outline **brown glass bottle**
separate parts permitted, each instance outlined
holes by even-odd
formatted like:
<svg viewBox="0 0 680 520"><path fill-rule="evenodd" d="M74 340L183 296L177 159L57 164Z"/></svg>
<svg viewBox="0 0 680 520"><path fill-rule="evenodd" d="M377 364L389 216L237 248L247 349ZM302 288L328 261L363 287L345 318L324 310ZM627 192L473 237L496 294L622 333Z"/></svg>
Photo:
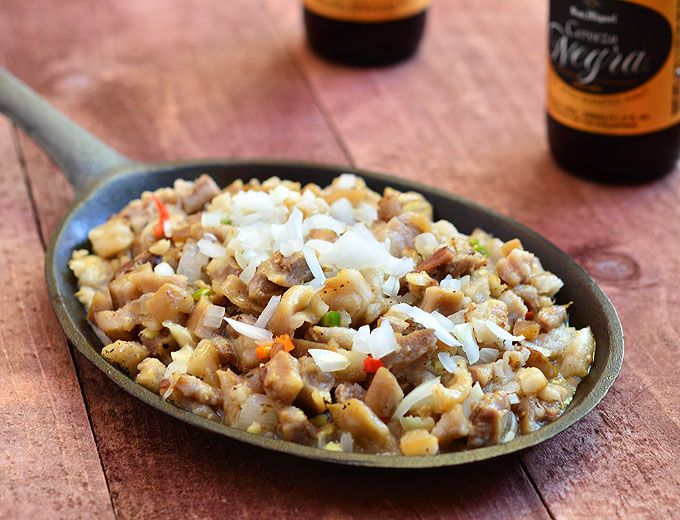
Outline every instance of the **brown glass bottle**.
<svg viewBox="0 0 680 520"><path fill-rule="evenodd" d="M553 156L562 167L577 175L602 182L619 183L643 182L657 178L671 171L677 162L680 151L680 80L676 72L680 66L680 51L677 40L678 2L659 0L644 0L633 2L625 0L550 0L547 122L549 143Z"/></svg>
<svg viewBox="0 0 680 520"><path fill-rule="evenodd" d="M428 1L418 0L397 0L390 2L371 0L352 1L306 0L304 8L304 18L309 44L317 53L330 60L361 66L386 65L401 61L413 55L419 46L425 27Z"/></svg>

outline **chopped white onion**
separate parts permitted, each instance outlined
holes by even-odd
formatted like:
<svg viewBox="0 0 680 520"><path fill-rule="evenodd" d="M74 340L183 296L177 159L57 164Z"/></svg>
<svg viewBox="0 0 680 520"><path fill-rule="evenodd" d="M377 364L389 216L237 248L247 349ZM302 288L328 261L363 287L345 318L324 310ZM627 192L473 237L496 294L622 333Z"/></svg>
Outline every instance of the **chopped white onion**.
<svg viewBox="0 0 680 520"><path fill-rule="evenodd" d="M258 318L255 323L254 326L262 329L266 328L278 305L281 300L281 296L275 295L270 298L270 299Z"/></svg>
<svg viewBox="0 0 680 520"><path fill-rule="evenodd" d="M337 234L340 234L347 230L347 224L329 215L323 214L317 214L311 216L304 220L303 227L305 234L309 234L310 231L314 229L328 229L333 231Z"/></svg>
<svg viewBox="0 0 680 520"><path fill-rule="evenodd" d="M264 431L274 431L278 423L277 407L275 402L266 395L258 394L253 394L245 400L242 407L235 426L241 429L246 429L254 423L257 423Z"/></svg>
<svg viewBox="0 0 680 520"><path fill-rule="evenodd" d="M333 351L322 349L309 349L308 352L311 356L318 367L325 372L334 372L343 370L349 366L350 361L343 355Z"/></svg>
<svg viewBox="0 0 680 520"><path fill-rule="evenodd" d="M170 219L168 219L163 222L163 233L166 238L170 238L172 235L173 225Z"/></svg>
<svg viewBox="0 0 680 520"><path fill-rule="evenodd" d="M225 316L224 320L237 332L242 335L258 341L271 341L274 335L268 330L241 322Z"/></svg>
<svg viewBox="0 0 680 520"><path fill-rule="evenodd" d="M261 254L250 260L250 261L238 277L246 284L250 282L254 275L257 268L264 260L268 258L265 254Z"/></svg>
<svg viewBox="0 0 680 520"><path fill-rule="evenodd" d="M414 246L417 252L422 256L426 258L431 256L436 250L439 246L439 242L433 234L428 232L420 234L415 237Z"/></svg>
<svg viewBox="0 0 680 520"><path fill-rule="evenodd" d="M395 335L390 322L388 319L383 319L378 327L371 332L370 339L370 346L371 354L374 359L379 359L395 351L399 348Z"/></svg>
<svg viewBox="0 0 680 520"><path fill-rule="evenodd" d="M332 247L332 243L330 242L318 239L311 239L306 242L304 247L311 249L320 253L320 254L324 254L326 252Z"/></svg>
<svg viewBox="0 0 680 520"><path fill-rule="evenodd" d="M350 432L343 432L340 437L340 445L344 453L349 453L353 452L353 440L352 436Z"/></svg>
<svg viewBox="0 0 680 520"><path fill-rule="evenodd" d="M334 188L341 190L347 190L351 189L355 187L357 182L357 177L355 174L347 173L343 173L336 178Z"/></svg>
<svg viewBox="0 0 680 520"><path fill-rule="evenodd" d="M478 342L484 344L492 343L500 347L505 347L504 342L507 341L520 341L525 338L522 336L515 336L510 333L490 320L473 319L472 322L474 330L474 334Z"/></svg>
<svg viewBox="0 0 680 520"><path fill-rule="evenodd" d="M415 264L412 258L396 258L391 255L384 245L377 241L371 231L362 224L358 224L346 232L325 251L319 259L322 265L334 266L339 269L348 268L353 269L376 268L386 274L401 277L412 271Z"/></svg>
<svg viewBox="0 0 680 520"><path fill-rule="evenodd" d="M227 310L223 307L211 304L207 308L203 318L203 323L207 328L212 329L216 329L220 327L221 323L226 311Z"/></svg>
<svg viewBox="0 0 680 520"><path fill-rule="evenodd" d="M354 212L355 219L359 222L370 225L371 224L378 219L378 214L377 209L369 204L363 202L358 205Z"/></svg>
<svg viewBox="0 0 680 520"><path fill-rule="evenodd" d="M194 348L188 345L186 345L179 350L174 352L171 352L172 362L168 364L164 374L163 379L172 379L172 375L175 373L180 374L186 374L188 367L188 363L194 352ZM164 400L171 395L174 388L174 381L163 396Z"/></svg>
<svg viewBox="0 0 680 520"><path fill-rule="evenodd" d="M329 211L331 216L347 224L351 225L355 223L354 210L352 204L348 199L343 197L335 201L330 207Z"/></svg>
<svg viewBox="0 0 680 520"><path fill-rule="evenodd" d="M472 388L467 398L463 403L463 409L465 416L469 418L472 410L473 406L481 400L484 395L484 393L478 381Z"/></svg>
<svg viewBox="0 0 680 520"><path fill-rule="evenodd" d="M445 278L440 281L439 286L444 289L456 291L461 291L461 279L454 279L449 273Z"/></svg>
<svg viewBox="0 0 680 520"><path fill-rule="evenodd" d="M469 364L475 364L479 359L479 348L473 334L473 327L471 323L463 323L454 326L454 335L460 342L468 360Z"/></svg>
<svg viewBox="0 0 680 520"><path fill-rule="evenodd" d="M177 268L177 274L186 276L189 282L192 283L196 281L201 275L201 269L208 263L209 258L199 250L199 247L193 242L187 242L184 247Z"/></svg>
<svg viewBox="0 0 680 520"><path fill-rule="evenodd" d="M402 417L415 406L416 406L431 398L434 387L440 382L441 377L436 377L422 383L416 387L407 395L403 399L398 406L393 415L392 418L397 418Z"/></svg>
<svg viewBox="0 0 680 520"><path fill-rule="evenodd" d="M175 272L171 265L166 262L162 262L154 267L154 272L160 276L171 276L175 274Z"/></svg>
<svg viewBox="0 0 680 520"><path fill-rule="evenodd" d="M197 345L194 339L189 330L185 327L169 320L165 320L161 324L169 330L171 335L175 340L180 347L189 346L193 348Z"/></svg>
<svg viewBox="0 0 680 520"><path fill-rule="evenodd" d="M371 334L369 325L362 325L353 336L352 350L360 353L367 354L371 354L370 343L370 338Z"/></svg>
<svg viewBox="0 0 680 520"><path fill-rule="evenodd" d="M210 258L221 258L226 256L227 252L226 248L216 241L210 240L212 239L204 237L198 241L198 246L201 253Z"/></svg>
<svg viewBox="0 0 680 520"><path fill-rule="evenodd" d="M204 228L219 228L222 224L222 213L218 212L212 212L204 211L201 215L201 226Z"/></svg>
<svg viewBox="0 0 680 520"><path fill-rule="evenodd" d="M297 207L293 207L289 217L285 224L281 226L272 226L272 236L276 238L277 248L284 256L289 256L294 253L301 251L304 243L302 221L303 223L303 214Z"/></svg>
<svg viewBox="0 0 680 520"><path fill-rule="evenodd" d="M516 404L517 404L521 401L520 400L518 396L517 393L510 393L509 396L509 401L511 405Z"/></svg>
<svg viewBox="0 0 680 520"><path fill-rule="evenodd" d="M447 352L438 352L438 358L445 370L450 373L454 373L458 369L458 365L455 360L453 356Z"/></svg>
<svg viewBox="0 0 680 520"><path fill-rule="evenodd" d="M449 332L453 332L454 328L454 324L446 317L437 311L432 311L431 314L440 324L443 328Z"/></svg>
<svg viewBox="0 0 680 520"><path fill-rule="evenodd" d="M414 321L427 328L433 329L438 339L448 346L461 346L461 343L452 336L447 329L449 327L444 327L437 318L430 313L426 312L419 308L404 303L400 303L392 307L392 310L399 312L408 316Z"/></svg>
<svg viewBox="0 0 680 520"><path fill-rule="evenodd" d="M479 356L478 363L483 364L494 362L500 357L500 353L497 349L489 348L481 348L479 352Z"/></svg>
<svg viewBox="0 0 680 520"><path fill-rule="evenodd" d="M315 252L310 249L305 247L303 250L303 254L306 262L313 276L313 285L316 289L324 285L326 280L323 270L320 264Z"/></svg>
<svg viewBox="0 0 680 520"><path fill-rule="evenodd" d="M382 287L383 295L390 297L395 297L398 295L400 288L400 279L395 276L388 276Z"/></svg>
<svg viewBox="0 0 680 520"><path fill-rule="evenodd" d="M383 319L378 327L371 331L369 326L365 325L359 328L352 338L352 350L364 354L369 354L375 359L379 359L395 351L399 348L391 323L387 319Z"/></svg>

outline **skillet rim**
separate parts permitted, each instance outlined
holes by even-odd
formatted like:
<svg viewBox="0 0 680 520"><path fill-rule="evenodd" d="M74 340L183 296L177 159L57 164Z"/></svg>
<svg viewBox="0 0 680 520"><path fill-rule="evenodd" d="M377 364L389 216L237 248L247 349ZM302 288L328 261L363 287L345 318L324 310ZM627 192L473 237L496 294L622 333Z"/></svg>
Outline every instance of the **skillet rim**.
<svg viewBox="0 0 680 520"><path fill-rule="evenodd" d="M622 326L612 302L579 264L557 246L529 227L492 209L449 192L412 180L343 165L324 164L312 162L270 159L213 158L149 164L133 163L110 172L74 201L51 235L45 258L45 272L50 302L61 326L71 344L110 379L129 394L148 405L187 424L252 445L282 453L319 461L374 468L421 469L461 465L511 454L538 445L572 426L590 412L605 396L621 370L624 354L624 339ZM609 346L602 373L589 393L578 403L569 405L564 413L555 421L530 434L521 436L504 444L426 457L335 452L259 436L200 417L167 402L157 395L138 384L125 373L109 364L92 345L66 307L65 298L73 298L73 294L60 294L59 289L60 274L57 269L55 254L62 236L82 207L96 194L114 180L118 181L132 175L176 172L179 179L182 171L221 167L232 168L239 167L271 167L313 169L332 175L348 172L389 185L401 185L428 195L435 191L441 196L475 212L480 212L505 222L515 229L535 240L543 250L553 250L559 259L574 268L576 277L586 284L606 316ZM596 355L603 350L596 348ZM596 338L598 346L602 338Z"/></svg>

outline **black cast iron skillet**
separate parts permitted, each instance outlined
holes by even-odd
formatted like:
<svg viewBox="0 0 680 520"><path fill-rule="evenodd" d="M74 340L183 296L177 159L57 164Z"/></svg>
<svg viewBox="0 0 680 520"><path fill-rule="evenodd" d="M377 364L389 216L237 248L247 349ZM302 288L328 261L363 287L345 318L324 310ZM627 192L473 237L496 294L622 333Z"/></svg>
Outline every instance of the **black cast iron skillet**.
<svg viewBox="0 0 680 520"><path fill-rule="evenodd" d="M0 110L14 121L48 152L65 173L77 192L76 201L51 237L47 253L45 266L51 304L67 337L80 352L125 391L154 408L194 426L261 447L308 458L353 465L396 468L420 468L458 465L512 453L543 442L572 425L595 407L605 395L620 371L624 354L623 332L615 310L609 300L588 275L571 258L533 231L509 218L471 202L428 186L381 174L346 167L294 162L238 160L187 161L162 164L138 163L120 155L60 113L4 69L0 69ZM433 205L437 217L450 220L465 233L478 226L505 240L518 237L527 248L538 255L544 266L565 280L565 286L559 294L560 302L574 301L570 311L572 324L578 327L591 326L597 342L596 356L590 373L579 386L572 403L559 419L535 432L502 445L428 457L383 456L333 452L257 436L207 420L176 407L136 383L125 374L108 363L99 353L103 345L86 321L84 309L74 296L77 281L66 266L73 249L87 247L87 232L145 191L171 185L178 178L193 179L202 173L209 173L222 187L236 179L265 179L274 175L304 183L315 182L325 186L336 175L348 171L363 176L370 188L380 192L387 186L402 190L414 190L423 193Z"/></svg>

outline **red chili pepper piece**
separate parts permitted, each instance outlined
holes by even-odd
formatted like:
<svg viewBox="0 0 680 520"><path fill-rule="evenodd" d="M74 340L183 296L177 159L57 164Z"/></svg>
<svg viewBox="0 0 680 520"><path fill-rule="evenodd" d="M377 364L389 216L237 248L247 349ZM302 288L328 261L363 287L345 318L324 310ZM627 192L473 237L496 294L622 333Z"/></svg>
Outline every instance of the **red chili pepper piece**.
<svg viewBox="0 0 680 520"><path fill-rule="evenodd" d="M384 366L383 362L379 359L374 359L370 355L364 359L364 371L368 373L375 373L380 368Z"/></svg>
<svg viewBox="0 0 680 520"><path fill-rule="evenodd" d="M159 220L155 230L154 231L154 236L159 239L164 237L164 223L169 220L170 216L168 211L166 207L158 198L154 193L151 196L155 203L159 216Z"/></svg>

